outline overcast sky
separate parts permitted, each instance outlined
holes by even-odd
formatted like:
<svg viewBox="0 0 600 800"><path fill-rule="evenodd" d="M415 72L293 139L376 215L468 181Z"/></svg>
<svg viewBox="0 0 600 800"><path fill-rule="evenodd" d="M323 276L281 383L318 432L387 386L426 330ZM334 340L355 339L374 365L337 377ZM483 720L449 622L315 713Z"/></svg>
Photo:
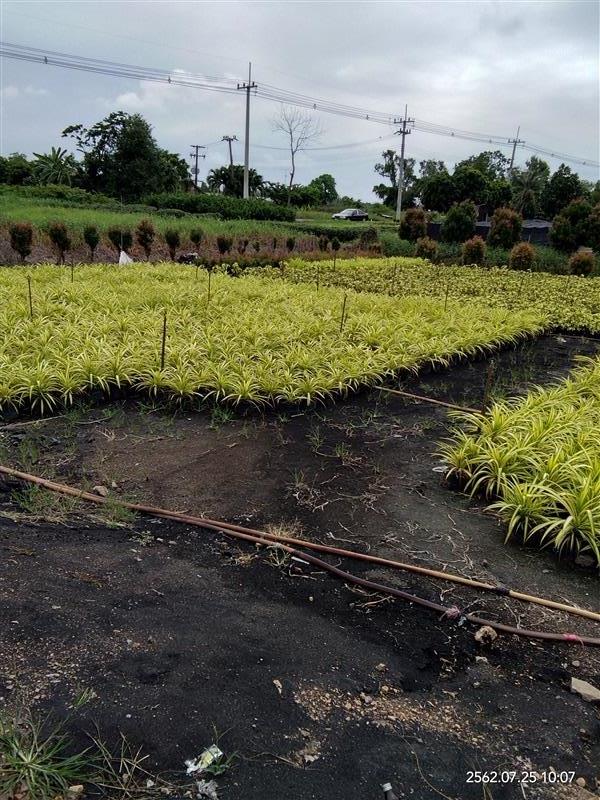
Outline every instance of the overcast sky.
<svg viewBox="0 0 600 800"><path fill-rule="evenodd" d="M314 96L401 116L407 103L410 117L466 130L513 137L520 124L520 138L531 144L581 157L599 160L600 4L595 0L520 2L477 0L473 2L347 2L165 2L0 0L1 37L4 41L126 63L228 77L244 76L251 59L254 80ZM71 123L91 124L115 109L141 113L150 121L159 144L189 159L190 143L209 144L200 174L227 161L226 144L219 141L223 135L244 135L244 97L64 70L54 67L2 59L0 152L42 152L66 142L59 135ZM393 127L314 112L323 132L315 147L363 143L359 146L302 153L295 180L305 183L323 171L334 174L340 193L372 200L371 188L379 180L372 169L382 149L400 146ZM279 104L253 97L251 116L251 163L266 179L286 181L290 164L285 152L266 148L286 145L281 134L273 131L272 121ZM487 146L414 131L407 139L407 157L441 159L451 164ZM598 169L571 164L584 178L598 180ZM243 161L243 146L234 144L236 162ZM517 163L524 163L531 153L517 150ZM547 159L554 170L561 162Z"/></svg>

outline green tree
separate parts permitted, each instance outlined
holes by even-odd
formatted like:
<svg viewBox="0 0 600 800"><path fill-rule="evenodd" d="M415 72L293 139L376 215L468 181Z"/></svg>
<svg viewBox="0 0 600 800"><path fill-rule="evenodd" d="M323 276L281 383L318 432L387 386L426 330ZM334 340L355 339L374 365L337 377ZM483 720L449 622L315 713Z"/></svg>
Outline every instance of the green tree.
<svg viewBox="0 0 600 800"><path fill-rule="evenodd" d="M400 157L390 148L382 153L382 161L375 164L375 171L390 182L390 185L381 183L373 187L373 192L382 200L385 205L395 208L397 203ZM415 158L404 159L404 185L403 198L405 207L414 205L415 191Z"/></svg>
<svg viewBox="0 0 600 800"><path fill-rule="evenodd" d="M33 166L35 179L39 182L45 184L71 185L73 178L77 171L77 163L73 155L68 153L66 149L52 147L49 153L43 154L34 153L36 160Z"/></svg>
<svg viewBox="0 0 600 800"><path fill-rule="evenodd" d="M214 192L221 192L226 195L238 197L243 197L243 183L244 169L243 165L233 165L233 168L226 166L211 169L208 174L206 181L208 188ZM250 196L255 196L261 193L264 183L262 176L257 173L255 169L249 168L249 190Z"/></svg>
<svg viewBox="0 0 600 800"><path fill-rule="evenodd" d="M308 185L308 187L316 191L319 203L323 205L327 205L337 200L338 196L334 177L330 174L324 173L313 179Z"/></svg>
<svg viewBox="0 0 600 800"><path fill-rule="evenodd" d="M490 181L482 171L474 167L462 164L456 167L452 176L452 179L456 194L456 201L459 202L470 200L477 204L482 204L487 202L489 195L489 191Z"/></svg>
<svg viewBox="0 0 600 800"><path fill-rule="evenodd" d="M577 174L573 173L571 169L563 163L558 168L547 183L542 198L542 204L545 214L552 217L556 215L573 200L581 196L582 192L582 186L579 178Z"/></svg>
<svg viewBox="0 0 600 800"><path fill-rule="evenodd" d="M176 154L168 153L157 146L149 123L139 114L130 115L120 110L110 114L102 120L88 128L80 124L67 127L61 135L75 140L78 149L83 155L81 182L83 187L91 191L101 192L130 201L135 201L152 192L171 191L181 189L188 174L186 162Z"/></svg>
<svg viewBox="0 0 600 800"><path fill-rule="evenodd" d="M474 235L477 216L476 208L473 202L468 200L458 204L454 204L448 212L442 225L441 232L442 239L447 242L454 243L461 243L470 238Z"/></svg>
<svg viewBox="0 0 600 800"><path fill-rule="evenodd" d="M422 180L421 181L420 196L423 206L430 210L444 212L448 211L456 199L456 192L452 177L446 172L440 172Z"/></svg>
<svg viewBox="0 0 600 800"><path fill-rule="evenodd" d="M512 194L511 186L510 182L503 178L491 180L488 186L488 207L493 211L498 208L507 206L511 202Z"/></svg>
<svg viewBox="0 0 600 800"><path fill-rule="evenodd" d="M461 169L464 167L471 167L476 169L485 176L488 181L492 181L504 178L508 171L510 164L510 159L505 156L500 150L494 151L484 151L478 154L472 156L458 163L455 169Z"/></svg>
<svg viewBox="0 0 600 800"><path fill-rule="evenodd" d="M516 210L525 218L534 218L541 212L541 202L550 174L550 167L546 162L536 156L532 156L526 163L524 169L516 168L512 170L510 179L512 194L512 202Z"/></svg>
<svg viewBox="0 0 600 800"><path fill-rule="evenodd" d="M33 163L29 161L25 155L20 153L13 153L6 157L0 157L0 182L12 185L22 185L31 182L33 174Z"/></svg>

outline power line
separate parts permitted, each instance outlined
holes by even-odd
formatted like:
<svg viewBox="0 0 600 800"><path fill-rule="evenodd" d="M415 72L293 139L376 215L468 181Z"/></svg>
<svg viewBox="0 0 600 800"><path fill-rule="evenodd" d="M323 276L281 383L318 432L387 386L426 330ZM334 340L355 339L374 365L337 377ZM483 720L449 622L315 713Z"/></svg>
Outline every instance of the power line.
<svg viewBox="0 0 600 800"><path fill-rule="evenodd" d="M246 93L247 117L251 92L263 99L303 107L310 110L392 126L396 120L394 115L313 97L267 84L245 83L241 84L230 78L138 66L74 55L16 44L0 42L0 57L55 66L68 69L144 81L163 83L221 93L237 93L238 89L244 89ZM425 133L506 147L514 145L514 140L510 137L494 134L479 133L441 125L416 118L411 123L410 128ZM600 166L597 160L564 154L534 145L517 142L522 148L541 155L592 167Z"/></svg>

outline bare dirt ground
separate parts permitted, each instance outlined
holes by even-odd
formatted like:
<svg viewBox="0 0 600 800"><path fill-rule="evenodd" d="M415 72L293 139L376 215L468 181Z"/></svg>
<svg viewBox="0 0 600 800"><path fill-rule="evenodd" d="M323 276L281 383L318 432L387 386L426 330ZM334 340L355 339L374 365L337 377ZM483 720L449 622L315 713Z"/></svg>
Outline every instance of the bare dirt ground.
<svg viewBox="0 0 600 800"><path fill-rule="evenodd" d="M97 696L72 731L82 742L95 721L110 739L122 730L149 752L153 768L176 770L219 736L221 749L238 755L234 766L218 780L220 797L258 800L283 797L367 800L381 797L380 784L390 779L400 797L476 799L597 797L600 774L600 724L597 708L568 691L571 675L600 686L600 655L578 646L550 645L502 636L486 647L475 642L472 628L458 626L422 609L358 592L308 567L299 571L276 552L259 553L251 547L210 532L146 518L129 519L112 508L112 528L97 519L97 511L7 483L0 521L0 698L8 699L16 689L62 716L80 688L92 688ZM503 544L503 527L477 503L443 486L434 450L450 424L445 410L373 391L319 410L233 416L224 412L177 414L125 404L81 410L53 420L1 429L2 461L79 486L107 486L111 497L151 501L157 505L258 527L269 525L320 541L438 567L596 609L600 607L597 572L559 563L549 554ZM513 624L598 635L597 626L513 601L406 574L352 564L346 565L353 572ZM496 355L496 392L512 394L568 371L574 354L596 352L600 343L578 337L550 337ZM467 405L480 404L487 364L483 361L420 376L403 384L408 390ZM586 787L520 782L521 774L552 769L571 771ZM512 782L484 787L466 781L469 770L515 770Z"/></svg>

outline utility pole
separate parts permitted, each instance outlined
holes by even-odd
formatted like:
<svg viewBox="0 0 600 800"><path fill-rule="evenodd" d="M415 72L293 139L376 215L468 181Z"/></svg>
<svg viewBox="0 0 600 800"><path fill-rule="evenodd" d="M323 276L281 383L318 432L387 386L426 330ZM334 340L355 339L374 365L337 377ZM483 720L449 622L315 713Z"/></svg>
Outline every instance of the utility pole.
<svg viewBox="0 0 600 800"><path fill-rule="evenodd" d="M199 172L198 163L199 158L206 158L206 154L201 154L198 152L202 149L205 149L205 146L197 145L189 145L195 151L189 155L191 158L195 159L195 165L193 169L194 175L194 183L195 191L198 192L198 176Z"/></svg>
<svg viewBox="0 0 600 800"><path fill-rule="evenodd" d="M513 145L509 169L509 176L513 170L517 144L525 144L525 141L519 139L520 125L517 130L517 134L515 139L509 139L508 141L509 145L511 142Z"/></svg>
<svg viewBox="0 0 600 800"><path fill-rule="evenodd" d="M249 64L248 79L248 83L238 84L237 89L242 89L246 91L246 109L245 132L244 174L243 183L243 198L248 200L249 196L249 147L250 125L250 93L251 89L258 88L256 84L252 82L251 75L251 61Z"/></svg>
<svg viewBox="0 0 600 800"><path fill-rule="evenodd" d="M396 132L398 134L402 137L399 169L398 186L396 213L396 221L400 220L402 209L402 205L404 182L404 168L405 142L406 136L412 132L407 128L414 123L414 119L407 117L407 106L405 106L405 111L404 118L400 121L402 126L401 130Z"/></svg>
<svg viewBox="0 0 600 800"><path fill-rule="evenodd" d="M222 137L222 141L228 142L229 148L230 170L230 182L233 187L233 165L232 142L234 141L238 141L237 136L228 136L226 135Z"/></svg>

